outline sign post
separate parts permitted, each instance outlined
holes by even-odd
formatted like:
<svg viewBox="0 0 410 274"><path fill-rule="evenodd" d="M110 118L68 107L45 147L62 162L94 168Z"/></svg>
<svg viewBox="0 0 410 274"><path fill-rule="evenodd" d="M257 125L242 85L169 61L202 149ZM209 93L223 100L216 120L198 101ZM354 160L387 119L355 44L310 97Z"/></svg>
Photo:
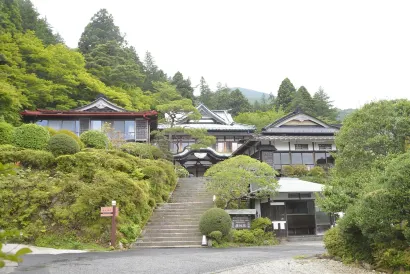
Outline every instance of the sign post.
<svg viewBox="0 0 410 274"><path fill-rule="evenodd" d="M111 235L111 246L115 247L116 245L116 216L118 216L119 212L118 208L116 205L116 201L113 200L112 202L112 206L110 207L101 207L101 217L110 217L112 218Z"/></svg>
<svg viewBox="0 0 410 274"><path fill-rule="evenodd" d="M113 200L112 203L112 212L113 212L112 216L112 220L111 237L111 246L115 247L116 245L116 212L116 201Z"/></svg>

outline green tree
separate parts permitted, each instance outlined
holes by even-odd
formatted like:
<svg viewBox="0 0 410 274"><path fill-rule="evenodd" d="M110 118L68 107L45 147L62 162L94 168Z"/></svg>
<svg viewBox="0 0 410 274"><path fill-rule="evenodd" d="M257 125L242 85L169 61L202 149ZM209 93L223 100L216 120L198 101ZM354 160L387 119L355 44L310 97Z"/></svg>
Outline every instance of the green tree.
<svg viewBox="0 0 410 274"><path fill-rule="evenodd" d="M212 98L213 94L209 86L205 80L204 77L201 77L199 86L200 92L199 101L208 107L210 107L212 103Z"/></svg>
<svg viewBox="0 0 410 274"><path fill-rule="evenodd" d="M304 86L301 86L296 92L287 110L287 112L291 112L298 108L307 113L314 115L314 108L313 104L314 104L313 100L310 94Z"/></svg>
<svg viewBox="0 0 410 274"><path fill-rule="evenodd" d="M286 110L290 108L289 107L295 95L296 91L296 89L288 78L285 78L282 82L279 88L277 98L276 96L275 107L276 111L278 111L280 107L281 108Z"/></svg>
<svg viewBox="0 0 410 274"><path fill-rule="evenodd" d="M146 90L155 91L155 89L153 85L154 82L166 82L167 80L167 76L163 71L158 68L155 62L154 58L151 53L147 51L144 60L144 71L146 76L145 79L143 86L143 90Z"/></svg>
<svg viewBox="0 0 410 274"><path fill-rule="evenodd" d="M22 99L22 95L17 91L15 87L11 85L0 79L0 117L3 117L6 122L17 125L20 119L19 115L19 111L21 108L21 104L20 99Z"/></svg>
<svg viewBox="0 0 410 274"><path fill-rule="evenodd" d="M194 93L193 95L194 90L191 85L191 82L189 78L188 79L184 79L183 74L178 71L173 77L171 83L176 86L176 90L180 93L182 97L187 98L191 100L194 100Z"/></svg>
<svg viewBox="0 0 410 274"><path fill-rule="evenodd" d="M206 188L218 198L225 202L225 209L231 202L236 201L240 204L241 198L260 197L268 197L276 193L278 185L277 181L275 177L277 174L275 170L265 163L244 155L240 155L229 159L212 166L206 171L205 176L210 178L209 179L206 184ZM248 187L252 184L259 187L259 190L251 194Z"/></svg>
<svg viewBox="0 0 410 274"><path fill-rule="evenodd" d="M262 128L268 125L278 119L284 116L285 116L286 113L281 110L277 111L273 110L274 109L264 112L260 111L252 112L246 112L240 113L236 116L234 118L235 122L241 123L243 124L254 125L256 126L257 132L261 132Z"/></svg>
<svg viewBox="0 0 410 274"><path fill-rule="evenodd" d="M91 52L97 45L106 44L107 42L114 41L119 45L122 46L125 41L124 36L120 32L119 27L114 24L114 19L112 15L108 13L107 9L101 9L91 18L91 22L86 26L84 31L81 36L78 46L81 53L86 54Z"/></svg>
<svg viewBox="0 0 410 274"><path fill-rule="evenodd" d="M234 116L241 112L246 112L251 110L252 108L248 100L239 89L236 89L230 92L230 101L229 99L227 108L231 109L230 113Z"/></svg>
<svg viewBox="0 0 410 274"><path fill-rule="evenodd" d="M337 116L337 109L333 107L332 102L327 94L322 87L319 87L318 91L314 94L313 99L313 111L315 116L321 118L326 118L330 120L336 120Z"/></svg>
<svg viewBox="0 0 410 274"><path fill-rule="evenodd" d="M138 57L133 48L124 48L115 41L109 41L103 44L98 44L90 50L90 52L85 55L86 61L86 67L88 71L97 77L108 86L116 86L126 88L132 88L141 86L144 80L144 76L138 63L139 61Z"/></svg>
<svg viewBox="0 0 410 274"><path fill-rule="evenodd" d="M46 45L61 43L63 43L63 40L59 34L54 34L52 28L45 18L40 18L40 16L30 0L15 0L18 2L19 10L22 21L22 30L25 31L30 30L34 31L37 37L42 40L42 42Z"/></svg>
<svg viewBox="0 0 410 274"><path fill-rule="evenodd" d="M13 33L22 31L22 19L20 15L19 8L17 1L13 0L4 0L0 1L0 33L3 32L9 32Z"/></svg>
<svg viewBox="0 0 410 274"><path fill-rule="evenodd" d="M383 100L365 105L362 109L356 111L346 118L342 128L336 136L336 145L338 150L336 154L336 163L332 173L332 180L326 185L324 198L320 200L323 208L330 212L335 212L344 211L351 204L362 197L362 190L374 181L379 175L383 173L388 162L396 155L404 153L406 149L406 137L410 135L410 101L406 100L395 100L391 101Z"/></svg>

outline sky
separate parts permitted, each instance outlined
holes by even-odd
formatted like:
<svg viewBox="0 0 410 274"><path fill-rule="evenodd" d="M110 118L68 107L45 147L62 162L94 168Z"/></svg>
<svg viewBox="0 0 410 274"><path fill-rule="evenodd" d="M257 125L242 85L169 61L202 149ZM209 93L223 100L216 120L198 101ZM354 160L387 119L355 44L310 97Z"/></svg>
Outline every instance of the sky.
<svg viewBox="0 0 410 274"><path fill-rule="evenodd" d="M115 23L126 36L129 45L134 46L142 61L146 51L151 52L159 68L172 77L178 70L191 80L194 86L198 84L202 75L214 90L218 82L233 87L243 87L276 95L281 81L287 77L296 87L305 86L312 95L321 86L339 108L357 108L374 100L387 99L410 98L410 37L409 33L410 19L408 15L410 1L346 0L342 1L294 0L281 1L267 0L244 1L240 0L172 0L31 0L41 15L45 16L56 32L60 33L69 47L76 47L81 34L93 15L101 8L106 8L114 17Z"/></svg>

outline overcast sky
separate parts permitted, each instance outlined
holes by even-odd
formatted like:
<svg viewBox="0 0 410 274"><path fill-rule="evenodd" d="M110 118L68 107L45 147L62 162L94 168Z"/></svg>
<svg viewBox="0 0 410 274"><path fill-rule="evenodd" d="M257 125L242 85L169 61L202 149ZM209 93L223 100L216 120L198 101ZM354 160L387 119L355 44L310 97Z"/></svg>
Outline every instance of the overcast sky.
<svg viewBox="0 0 410 274"><path fill-rule="evenodd" d="M158 66L171 76L178 71L191 78L194 86L203 75L213 89L219 81L231 87L242 87L276 94L282 80L288 77L296 87L304 85L312 95L321 85L338 108L355 108L373 100L381 99L410 98L410 33L410 1L390 1L364 0L344 1L314 0L288 1L190 0L69 0L31 0L37 9L62 36L69 47L76 47L81 34L93 15L101 8L105 8L114 16L115 22L125 34L129 44L134 46L142 60L147 49L152 53Z"/></svg>

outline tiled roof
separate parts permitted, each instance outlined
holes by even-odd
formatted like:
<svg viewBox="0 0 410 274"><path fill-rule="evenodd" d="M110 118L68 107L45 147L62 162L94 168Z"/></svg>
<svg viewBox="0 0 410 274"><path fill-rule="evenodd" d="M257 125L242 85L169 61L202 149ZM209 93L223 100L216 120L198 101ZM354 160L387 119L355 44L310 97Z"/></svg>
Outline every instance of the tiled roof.
<svg viewBox="0 0 410 274"><path fill-rule="evenodd" d="M298 133L304 134L305 133L335 133L339 131L338 129L331 127L332 128L314 127L301 127L296 126L294 127L277 127L269 128L264 131L264 133L287 133L291 134Z"/></svg>
<svg viewBox="0 0 410 274"><path fill-rule="evenodd" d="M255 128L254 126L239 124L226 125L216 124L210 124L194 123L191 123L187 124L177 124L176 127L193 128L199 128L208 130L213 131L250 131L254 132ZM159 124L157 129L164 129L169 128L169 124Z"/></svg>

